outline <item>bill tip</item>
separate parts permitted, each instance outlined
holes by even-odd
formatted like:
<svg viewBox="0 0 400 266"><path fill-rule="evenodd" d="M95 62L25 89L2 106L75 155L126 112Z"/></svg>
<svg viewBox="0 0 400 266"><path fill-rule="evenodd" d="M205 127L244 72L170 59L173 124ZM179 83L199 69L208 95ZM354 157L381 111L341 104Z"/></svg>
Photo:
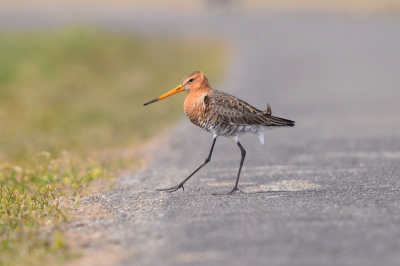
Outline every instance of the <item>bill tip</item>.
<svg viewBox="0 0 400 266"><path fill-rule="evenodd" d="M155 102L159 100L158 99L159 98L154 99L150 101L143 104L143 106L146 106L147 105Z"/></svg>

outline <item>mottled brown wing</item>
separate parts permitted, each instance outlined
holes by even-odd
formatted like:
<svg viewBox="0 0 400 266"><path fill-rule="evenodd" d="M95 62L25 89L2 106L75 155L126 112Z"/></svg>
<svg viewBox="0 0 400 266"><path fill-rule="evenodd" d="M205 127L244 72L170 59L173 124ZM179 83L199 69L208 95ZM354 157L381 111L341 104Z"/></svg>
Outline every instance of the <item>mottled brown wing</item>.
<svg viewBox="0 0 400 266"><path fill-rule="evenodd" d="M229 94L215 90L204 98L204 103L205 103L207 112L209 112L210 117L221 119L226 123L234 125L251 125L274 126L293 126L294 122L292 121L276 117L270 115L270 107L268 112L263 112L252 106L246 102L239 99Z"/></svg>

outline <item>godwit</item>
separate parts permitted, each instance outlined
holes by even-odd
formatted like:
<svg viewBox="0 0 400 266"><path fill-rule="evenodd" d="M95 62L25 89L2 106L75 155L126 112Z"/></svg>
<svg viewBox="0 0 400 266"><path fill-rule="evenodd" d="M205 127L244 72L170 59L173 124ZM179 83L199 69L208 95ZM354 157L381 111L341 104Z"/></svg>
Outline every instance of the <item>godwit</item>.
<svg viewBox="0 0 400 266"><path fill-rule="evenodd" d="M293 127L296 122L289 120L277 117L271 115L271 108L268 102L266 111L261 111L247 103L229 94L212 89L209 84L208 80L201 71L195 71L186 76L182 81L182 83L172 90L144 104L145 106L186 90L188 94L184 102L184 110L190 121L205 130L213 134L213 142L208 156L203 163L196 168L192 173L176 186L164 189L158 189L158 191L174 192L180 188L184 189L183 185L199 170L210 161L216 140L220 136L229 137L235 140L241 151L241 160L234 187L228 194L234 194L238 189L238 184L242 166L246 155L246 151L239 142L239 136L248 133L258 134L261 144L264 144L264 130L279 127Z"/></svg>

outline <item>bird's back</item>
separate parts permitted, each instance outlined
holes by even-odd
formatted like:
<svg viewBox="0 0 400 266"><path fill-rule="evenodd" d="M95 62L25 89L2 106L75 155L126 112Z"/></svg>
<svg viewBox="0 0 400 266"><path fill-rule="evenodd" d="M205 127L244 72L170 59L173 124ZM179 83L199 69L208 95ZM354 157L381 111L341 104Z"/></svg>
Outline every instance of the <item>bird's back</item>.
<svg viewBox="0 0 400 266"><path fill-rule="evenodd" d="M277 117L271 115L271 111L268 104L267 111L262 111L258 109L230 94L211 89L195 94L189 93L185 101L185 111L191 122L212 133L221 136L234 136L243 134L249 132L255 134L268 128L283 127L292 127L296 123L293 121Z"/></svg>

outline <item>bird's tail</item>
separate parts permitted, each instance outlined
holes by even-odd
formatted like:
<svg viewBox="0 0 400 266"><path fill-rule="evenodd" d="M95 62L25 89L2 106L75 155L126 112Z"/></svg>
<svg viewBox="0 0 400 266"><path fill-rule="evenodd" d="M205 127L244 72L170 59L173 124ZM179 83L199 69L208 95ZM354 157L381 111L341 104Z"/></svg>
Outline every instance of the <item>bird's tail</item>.
<svg viewBox="0 0 400 266"><path fill-rule="evenodd" d="M280 127L280 126L284 127L286 126L291 127L295 126L295 122L291 120L286 119L273 116L272 115L271 107L270 106L268 102L266 102L267 106L267 109L263 112L262 113L264 117L266 117L268 122L266 126L275 126Z"/></svg>
<svg viewBox="0 0 400 266"><path fill-rule="evenodd" d="M268 116L268 119L271 124L267 126L275 126L280 127L280 126L284 127L286 126L291 127L295 126L295 121L290 120L278 117L272 116Z"/></svg>

